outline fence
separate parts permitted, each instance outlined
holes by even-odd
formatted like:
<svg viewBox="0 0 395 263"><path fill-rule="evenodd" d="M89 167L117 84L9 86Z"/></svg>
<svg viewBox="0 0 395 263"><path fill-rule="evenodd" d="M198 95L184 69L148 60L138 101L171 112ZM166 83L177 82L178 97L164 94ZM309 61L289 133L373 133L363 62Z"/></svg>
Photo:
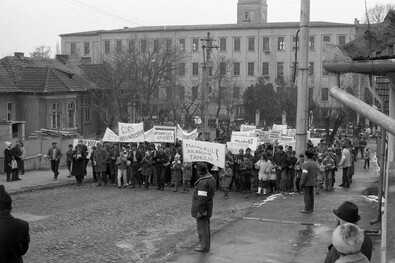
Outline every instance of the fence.
<svg viewBox="0 0 395 263"><path fill-rule="evenodd" d="M50 162L44 157L52 145L53 142L57 142L58 147L62 150L63 156L61 160L60 165L65 165L65 154L68 148L68 145L73 143L73 138L55 137L57 138L42 138L30 139L23 141L24 147L26 152L24 164L25 170L50 169ZM3 172L4 170L4 151L0 151L0 171ZM18 138L9 140L14 146ZM6 140L0 140L0 145L5 145Z"/></svg>

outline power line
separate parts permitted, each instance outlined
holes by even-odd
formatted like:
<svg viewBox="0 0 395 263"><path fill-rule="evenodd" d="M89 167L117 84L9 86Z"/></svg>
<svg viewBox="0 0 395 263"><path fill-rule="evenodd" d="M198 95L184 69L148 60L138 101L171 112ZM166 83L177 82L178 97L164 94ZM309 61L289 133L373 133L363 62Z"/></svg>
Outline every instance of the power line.
<svg viewBox="0 0 395 263"><path fill-rule="evenodd" d="M102 16L110 19L114 19L120 21L130 23L141 26L146 26L142 24L131 20L113 13L99 8L91 5L80 0L69 0L65 2L67 2L73 4L78 7L86 9L94 13L98 14Z"/></svg>

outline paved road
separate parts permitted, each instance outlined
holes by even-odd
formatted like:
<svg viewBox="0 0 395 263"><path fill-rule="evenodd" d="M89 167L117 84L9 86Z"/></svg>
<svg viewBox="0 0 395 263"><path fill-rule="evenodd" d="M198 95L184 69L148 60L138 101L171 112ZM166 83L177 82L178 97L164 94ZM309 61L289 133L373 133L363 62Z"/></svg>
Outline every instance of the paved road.
<svg viewBox="0 0 395 263"><path fill-rule="evenodd" d="M118 189L114 187L97 187L92 183L88 183L80 187L74 185L32 192L25 192L13 195L13 215L30 221L31 233L31 246L25 258L26 262L128 262L166 262L166 258L182 248L195 246L197 239L194 219L190 217L191 194L173 193L169 187L164 192L156 191L154 187L147 191L140 189ZM251 199L247 199L248 195L234 194L231 199L227 200L222 199L222 193L217 193L215 203L215 215L211 222L213 230L221 228L237 218L243 216L254 201L255 196L250 193Z"/></svg>

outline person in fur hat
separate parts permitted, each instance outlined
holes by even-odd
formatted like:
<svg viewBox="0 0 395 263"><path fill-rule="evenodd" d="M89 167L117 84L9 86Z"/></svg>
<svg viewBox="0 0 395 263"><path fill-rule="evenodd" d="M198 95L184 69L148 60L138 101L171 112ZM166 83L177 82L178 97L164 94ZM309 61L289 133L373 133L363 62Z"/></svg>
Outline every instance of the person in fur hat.
<svg viewBox="0 0 395 263"><path fill-rule="evenodd" d="M350 223L344 223L346 224L339 225L334 231L332 235L332 241L333 245L339 253L340 257L334 263L369 263L369 261L365 255L361 253L361 247L363 243L364 239L364 233L357 225Z"/></svg>
<svg viewBox="0 0 395 263"><path fill-rule="evenodd" d="M23 261L22 256L25 255L28 250L30 241L29 229L29 225L26 221L19 219L15 218L10 214L11 208L12 200L10 196L5 190L4 185L0 185L0 253L0 262L15 263L22 263Z"/></svg>

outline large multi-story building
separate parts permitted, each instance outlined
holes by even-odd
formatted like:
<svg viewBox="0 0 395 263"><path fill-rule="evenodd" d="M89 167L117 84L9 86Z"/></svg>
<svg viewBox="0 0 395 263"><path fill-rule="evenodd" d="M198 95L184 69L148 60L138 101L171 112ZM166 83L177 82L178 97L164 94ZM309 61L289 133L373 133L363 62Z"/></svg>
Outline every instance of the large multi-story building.
<svg viewBox="0 0 395 263"><path fill-rule="evenodd" d="M276 83L276 78L281 77L286 83L293 81L293 75L295 64L295 52L297 52L297 34L299 27L299 22L267 22L267 0L238 0L237 24L196 25L127 27L116 30L101 30L63 34L61 35L61 53L83 57L91 57L93 63L99 63L113 52L127 51L135 43L136 39L168 39L186 54L183 65L184 70L179 70L175 82L178 91L189 93L201 91L201 85L203 58L201 41L209 31L219 49L212 51L212 58L225 57L231 61L230 79L233 87L229 88L233 98L232 111L236 118L243 114L242 94L246 88L257 83L259 78L263 77L266 82ZM354 39L356 30L354 24L350 24L315 21L311 21L310 25L309 54L309 67L311 95L321 108L332 107L335 103L330 97L328 91L328 82L326 73L322 66L322 62L325 55L324 48L325 43L330 43L336 45L342 45ZM210 118L214 119L214 114L210 114Z"/></svg>

